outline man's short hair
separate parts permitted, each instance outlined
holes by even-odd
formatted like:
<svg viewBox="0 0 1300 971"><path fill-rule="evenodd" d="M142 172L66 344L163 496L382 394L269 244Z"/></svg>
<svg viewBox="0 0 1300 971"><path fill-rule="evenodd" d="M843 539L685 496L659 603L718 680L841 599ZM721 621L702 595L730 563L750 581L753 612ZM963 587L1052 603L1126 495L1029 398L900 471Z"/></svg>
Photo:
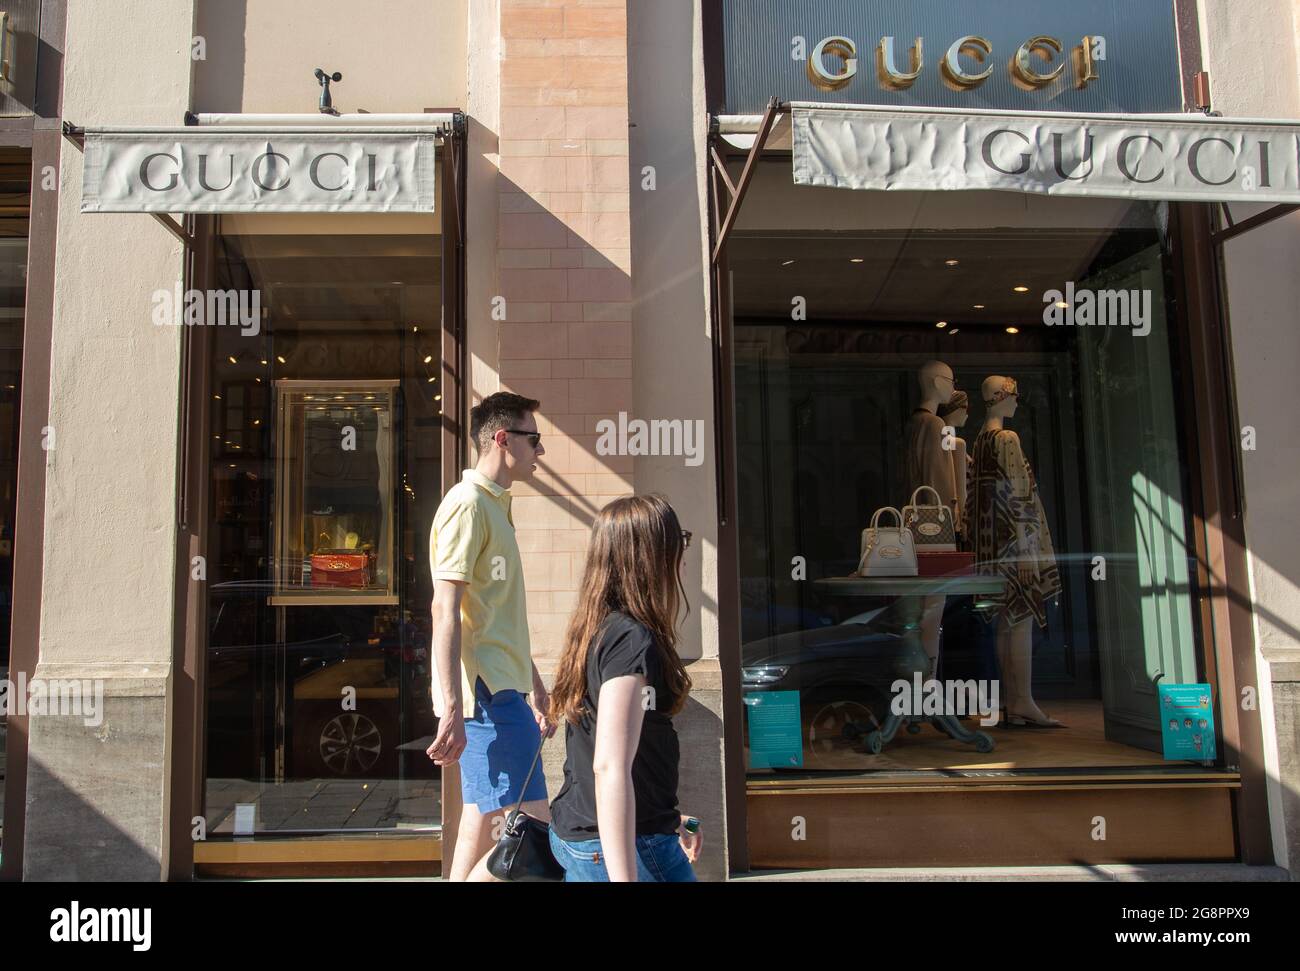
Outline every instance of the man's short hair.
<svg viewBox="0 0 1300 971"><path fill-rule="evenodd" d="M515 427L524 420L527 414L538 410L540 401L509 392L497 392L485 398L470 410L470 434L480 453L487 449L493 440L497 431Z"/></svg>

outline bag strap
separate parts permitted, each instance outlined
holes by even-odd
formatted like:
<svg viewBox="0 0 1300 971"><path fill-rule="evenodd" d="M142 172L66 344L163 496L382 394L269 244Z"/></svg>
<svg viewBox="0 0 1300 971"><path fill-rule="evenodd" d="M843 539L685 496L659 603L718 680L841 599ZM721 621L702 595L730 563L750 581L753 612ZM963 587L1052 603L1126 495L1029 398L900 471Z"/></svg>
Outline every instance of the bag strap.
<svg viewBox="0 0 1300 971"><path fill-rule="evenodd" d="M917 500L918 495L924 490L930 492L933 496L935 500L934 505L942 506L944 505L941 497L937 491L933 486L926 484L922 484L915 489L908 504L914 507L918 505Z"/></svg>
<svg viewBox="0 0 1300 971"><path fill-rule="evenodd" d="M541 754L546 741L546 736L543 735L539 744L538 749L532 764L521 789L520 798L513 811L517 813L520 812L525 793L527 792L528 786L539 763Z"/></svg>
<svg viewBox="0 0 1300 971"><path fill-rule="evenodd" d="M895 507L885 506L877 509L874 513L870 523L870 529L874 532L878 527L878 522L882 513L887 512L893 513L897 520L900 528L903 526L903 519L899 510Z"/></svg>

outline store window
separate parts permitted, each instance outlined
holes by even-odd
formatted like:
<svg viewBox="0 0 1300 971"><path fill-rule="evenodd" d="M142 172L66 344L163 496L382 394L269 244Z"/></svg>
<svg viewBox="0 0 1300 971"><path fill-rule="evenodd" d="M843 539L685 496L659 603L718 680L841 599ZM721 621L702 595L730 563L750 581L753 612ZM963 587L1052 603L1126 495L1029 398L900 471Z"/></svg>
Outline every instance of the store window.
<svg viewBox="0 0 1300 971"><path fill-rule="evenodd" d="M728 246L734 315L742 653L748 772L879 773L918 770L1201 770L1216 759L1214 709L1170 719L1161 686L1202 684L1210 679L1198 618L1189 475L1187 391L1165 205L1098 202L1084 224L1056 200L1038 201L1028 222L1015 196L989 194L989 213L1013 212L1000 229L938 228L840 232L736 232ZM1182 758L1168 757L1172 729L1189 742ZM897 535L892 511L871 519L888 507L904 513L908 542Z"/></svg>
<svg viewBox="0 0 1300 971"><path fill-rule="evenodd" d="M30 153L27 149L0 148L0 191L4 194L5 204L0 210L0 685L7 687L10 681L10 639L12 619L13 566L22 367L27 269L30 191ZM3 840L4 785L7 772L7 719L0 715L0 846ZM6 691L6 706L14 701Z"/></svg>
<svg viewBox="0 0 1300 971"><path fill-rule="evenodd" d="M389 831L433 828L440 822L440 779L424 751L436 730L430 696L427 531L441 488L441 238L433 235L260 235L246 232L218 235L216 287L260 294L260 327L215 327L209 452L212 486L209 532L205 814L209 835Z"/></svg>

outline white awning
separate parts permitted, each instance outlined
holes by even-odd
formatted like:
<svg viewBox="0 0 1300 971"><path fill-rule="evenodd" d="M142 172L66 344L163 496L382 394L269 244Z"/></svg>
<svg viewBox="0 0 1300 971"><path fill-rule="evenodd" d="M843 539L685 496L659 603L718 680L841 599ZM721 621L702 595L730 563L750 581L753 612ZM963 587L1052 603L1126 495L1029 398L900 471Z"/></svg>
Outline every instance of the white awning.
<svg viewBox="0 0 1300 971"><path fill-rule="evenodd" d="M798 184L881 190L1006 190L1041 194L1163 200L1300 203L1300 122L1293 120L1233 119L1195 115L1129 115L1011 112L792 103L794 181Z"/></svg>
<svg viewBox="0 0 1300 971"><path fill-rule="evenodd" d="M198 115L199 125L168 127L86 127L81 212L232 213L339 212L372 213L431 213L435 207L436 145L451 115L435 114L388 116L366 114L338 116L319 115Z"/></svg>

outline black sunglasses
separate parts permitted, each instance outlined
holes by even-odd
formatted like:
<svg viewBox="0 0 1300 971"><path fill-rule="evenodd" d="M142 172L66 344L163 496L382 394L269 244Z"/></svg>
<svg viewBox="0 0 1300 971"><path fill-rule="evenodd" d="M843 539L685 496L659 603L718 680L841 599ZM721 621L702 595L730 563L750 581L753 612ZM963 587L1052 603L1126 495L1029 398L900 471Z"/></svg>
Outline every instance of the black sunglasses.
<svg viewBox="0 0 1300 971"><path fill-rule="evenodd" d="M514 429L504 429L509 433L524 435L528 437L530 445L534 450L539 446L541 437L540 432L532 432L524 430Z"/></svg>

